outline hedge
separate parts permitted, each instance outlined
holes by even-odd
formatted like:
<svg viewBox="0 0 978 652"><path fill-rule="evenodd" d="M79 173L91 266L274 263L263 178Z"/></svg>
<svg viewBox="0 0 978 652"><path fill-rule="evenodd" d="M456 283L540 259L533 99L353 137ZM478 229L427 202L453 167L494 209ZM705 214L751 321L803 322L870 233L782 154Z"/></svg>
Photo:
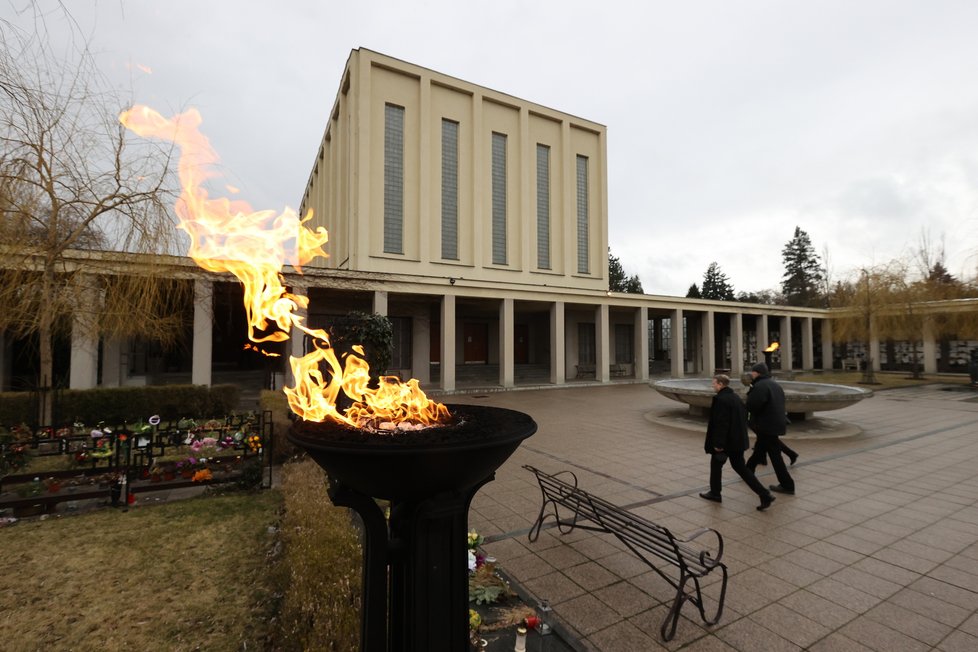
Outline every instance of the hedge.
<svg viewBox="0 0 978 652"><path fill-rule="evenodd" d="M55 424L43 424L58 426L77 421L90 425L105 422L111 424L144 421L154 414L165 420L184 418L222 418L238 408L240 389L234 385L163 385L152 386L100 388L84 390L66 390L55 395ZM36 425L34 410L36 396L26 392L0 392L0 424L8 426L24 423Z"/></svg>

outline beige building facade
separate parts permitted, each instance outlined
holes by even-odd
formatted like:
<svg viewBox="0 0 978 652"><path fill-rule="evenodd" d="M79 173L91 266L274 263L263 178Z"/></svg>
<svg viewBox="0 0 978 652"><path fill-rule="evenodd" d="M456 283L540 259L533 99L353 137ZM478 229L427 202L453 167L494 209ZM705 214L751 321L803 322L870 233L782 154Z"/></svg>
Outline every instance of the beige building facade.
<svg viewBox="0 0 978 652"><path fill-rule="evenodd" d="M831 314L825 310L608 292L608 131L603 125L360 48L351 52L301 200L301 212L313 211L311 226L329 230L328 259L314 261L299 274L287 269L284 275L295 292L309 295L308 324L320 328L353 310L385 314L392 321L395 343L390 373L419 379L425 389L450 393L456 389L647 381L651 375L706 376L721 368L738 373L763 357L762 349L775 340L781 345L773 364L783 370L832 369L850 363L849 354L832 345ZM241 379L241 328L236 326L234 278L206 273L182 257L173 261L173 275L193 281L195 296L184 361L166 361L132 341L102 341L79 317L71 337L70 384L72 388L181 381L202 384ZM288 380L287 356L248 367L263 371L260 383L277 387ZM947 344L924 337L924 371L937 371ZM6 387L11 376L12 342L0 340L0 369ZM879 368L890 351L873 338L863 357ZM310 344L295 334L282 353L300 355ZM79 252L79 261L91 260L91 253Z"/></svg>

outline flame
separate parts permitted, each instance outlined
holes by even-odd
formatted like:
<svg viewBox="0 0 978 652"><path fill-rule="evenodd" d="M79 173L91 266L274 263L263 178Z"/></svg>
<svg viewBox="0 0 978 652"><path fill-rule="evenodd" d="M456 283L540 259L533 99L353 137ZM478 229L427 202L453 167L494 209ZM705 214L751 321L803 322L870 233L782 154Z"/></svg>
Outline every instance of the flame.
<svg viewBox="0 0 978 652"><path fill-rule="evenodd" d="M780 346L778 342L772 342L767 348L762 351L767 352L774 352L778 350Z"/></svg>
<svg viewBox="0 0 978 652"><path fill-rule="evenodd" d="M450 421L450 414L444 405L428 400L415 378L403 383L394 376L381 377L378 388L369 387L369 367L358 344L341 364L324 330L307 328L296 311L308 307L308 297L287 292L281 270L286 263L298 271L316 256L327 257L323 248L329 236L322 226L312 230L304 225L313 217L310 210L302 220L288 207L280 215L272 211L253 211L245 201L210 197L202 184L217 175L210 168L219 160L206 137L198 131L203 119L194 108L168 119L147 106L137 105L119 115L121 123L139 136L171 141L182 151L177 168L182 189L176 208L180 228L190 236L191 245L188 253L205 271L231 273L243 283L249 341L256 343L285 341L294 327L313 337L314 350L300 358L289 358L297 386L284 388L291 410L308 421L334 420L357 427L405 424L431 425ZM341 391L355 403L341 414L335 405ZM277 328L261 337L257 334L268 329L271 323Z"/></svg>
<svg viewBox="0 0 978 652"><path fill-rule="evenodd" d="M272 352L265 351L265 350L253 344L249 343L244 343L243 350L255 351L267 357L280 357L280 354Z"/></svg>

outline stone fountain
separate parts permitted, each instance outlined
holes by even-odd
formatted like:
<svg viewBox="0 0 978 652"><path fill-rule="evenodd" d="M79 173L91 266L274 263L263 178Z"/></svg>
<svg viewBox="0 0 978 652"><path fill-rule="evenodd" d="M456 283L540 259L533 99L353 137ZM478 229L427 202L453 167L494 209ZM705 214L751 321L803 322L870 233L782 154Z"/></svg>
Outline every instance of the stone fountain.
<svg viewBox="0 0 978 652"><path fill-rule="evenodd" d="M811 419L814 413L845 408L873 395L872 390L836 384L777 380L784 391L789 419L794 422ZM708 413L714 393L711 384L712 378L685 378L660 380L650 383L652 387L663 396L688 405L690 414L696 416L704 416ZM745 399L748 387L742 384L739 388L733 383L729 386Z"/></svg>

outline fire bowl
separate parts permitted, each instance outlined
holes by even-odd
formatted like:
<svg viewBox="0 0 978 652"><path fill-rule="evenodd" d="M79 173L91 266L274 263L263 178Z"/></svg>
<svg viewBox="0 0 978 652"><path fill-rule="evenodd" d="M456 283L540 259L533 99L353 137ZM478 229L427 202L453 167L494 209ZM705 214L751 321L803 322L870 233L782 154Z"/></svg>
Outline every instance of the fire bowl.
<svg viewBox="0 0 978 652"><path fill-rule="evenodd" d="M393 434L375 433L332 422L295 421L288 434L288 441L305 450L326 471L330 478L366 495L391 500L417 500L448 491L464 491L484 481L512 454L522 441L536 432L537 426L531 417L521 412L496 407L450 404L448 408L455 421L451 425Z"/></svg>
<svg viewBox="0 0 978 652"><path fill-rule="evenodd" d="M872 390L835 384L777 380L785 394L787 412L794 418L810 418L814 412L818 412L845 408L873 395ZM711 378L687 378L656 381L650 385L662 395L673 400L688 404L691 412L701 413L709 409L714 393L711 384ZM744 399L747 392L747 387L737 387L735 382L729 386Z"/></svg>

